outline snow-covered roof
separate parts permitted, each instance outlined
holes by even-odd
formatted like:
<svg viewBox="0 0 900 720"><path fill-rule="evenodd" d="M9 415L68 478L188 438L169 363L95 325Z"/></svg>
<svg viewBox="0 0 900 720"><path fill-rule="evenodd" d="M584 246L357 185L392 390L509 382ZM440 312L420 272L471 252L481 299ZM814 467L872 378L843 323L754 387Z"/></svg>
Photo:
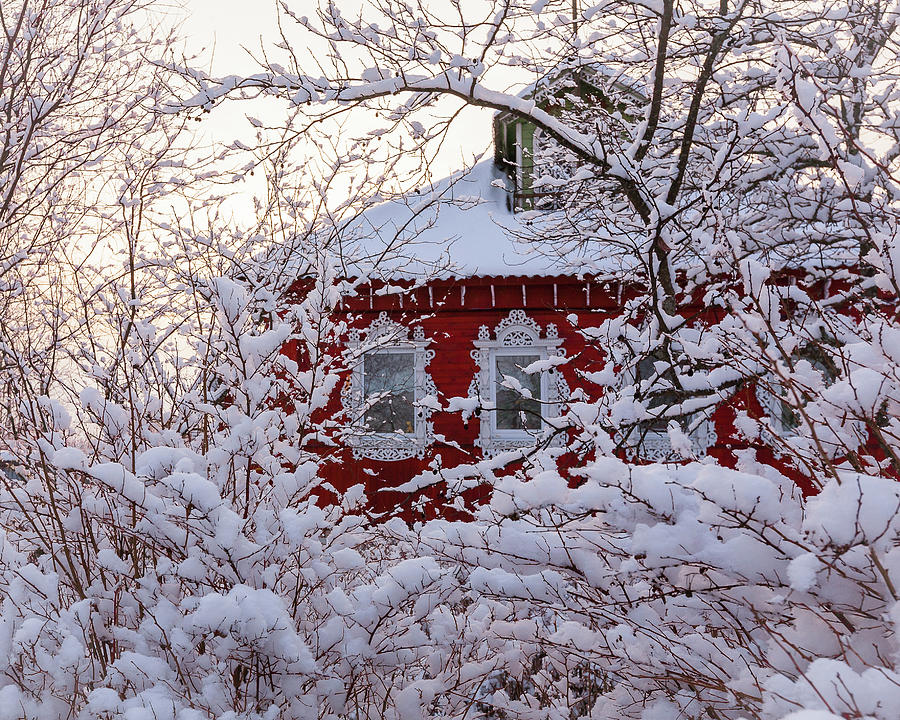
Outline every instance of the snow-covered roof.
<svg viewBox="0 0 900 720"><path fill-rule="evenodd" d="M342 232L340 255L345 261L345 272L349 275L417 278L510 276L549 276L576 272L581 259L577 256L549 257L536 251L533 246L516 238L516 233L526 232L520 216L509 211L503 173L489 160L483 160L467 172L454 175L368 210Z"/></svg>
<svg viewBox="0 0 900 720"><path fill-rule="evenodd" d="M644 103L649 101L644 83L634 79L621 71L613 69L603 63L597 62L581 62L571 65L561 65L546 73L518 93L517 97L532 99L540 101L567 82L571 82L578 78L591 84L600 89L603 80L620 92L626 93L639 102Z"/></svg>
<svg viewBox="0 0 900 720"><path fill-rule="evenodd" d="M490 160L483 160L467 171L456 174L366 210L340 229L330 247L339 256L343 276L370 279L427 281L436 279L490 277L547 277L569 275L613 278L639 268L640 257L622 250L620 228L592 226L590 242L556 238L547 232L539 243L535 241L537 225L553 217L536 213L513 213L509 208L505 174ZM769 253L761 251L766 263L775 270L797 268L827 273L853 263L855 255L840 244L824 248L819 246L778 248ZM709 271L702 259L687 253L673 260L676 267L692 276ZM281 269L296 277L308 272L308 258L292 256Z"/></svg>

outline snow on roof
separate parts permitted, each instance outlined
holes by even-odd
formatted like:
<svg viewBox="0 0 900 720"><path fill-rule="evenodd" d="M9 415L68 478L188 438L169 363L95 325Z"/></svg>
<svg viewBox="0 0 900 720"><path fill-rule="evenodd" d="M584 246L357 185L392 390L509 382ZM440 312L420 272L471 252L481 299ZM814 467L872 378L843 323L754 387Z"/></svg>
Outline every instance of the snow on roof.
<svg viewBox="0 0 900 720"><path fill-rule="evenodd" d="M459 277L516 276L551 276L573 272L580 263L578 256L548 257L514 235L526 230L520 218L508 209L504 175L491 160L483 160L467 172L454 175L366 211L347 228L341 241L341 252L348 275L419 279Z"/></svg>
<svg viewBox="0 0 900 720"><path fill-rule="evenodd" d="M467 170L366 210L339 231L336 249L344 276L369 279L426 281L447 278L589 276L614 278L640 267L640 258L619 248L619 227L592 227L589 243L547 236L536 242L538 226L543 220L552 220L553 214L540 218L534 213L513 213L508 206L507 178L492 160L483 160ZM758 252L773 269L802 268L827 275L856 261L853 249L838 243L831 247L791 245ZM693 276L706 273L704 260L688 253L674 259L675 266ZM294 276L305 274L308 258L292 256L282 268Z"/></svg>
<svg viewBox="0 0 900 720"><path fill-rule="evenodd" d="M521 91L518 96L539 101L562 86L565 82L572 82L578 78L591 84L600 89L601 82L605 79L613 88L630 95L634 99L644 103L649 102L649 96L644 83L634 79L620 70L613 69L603 63L597 62L577 62L573 64L563 64L549 71Z"/></svg>

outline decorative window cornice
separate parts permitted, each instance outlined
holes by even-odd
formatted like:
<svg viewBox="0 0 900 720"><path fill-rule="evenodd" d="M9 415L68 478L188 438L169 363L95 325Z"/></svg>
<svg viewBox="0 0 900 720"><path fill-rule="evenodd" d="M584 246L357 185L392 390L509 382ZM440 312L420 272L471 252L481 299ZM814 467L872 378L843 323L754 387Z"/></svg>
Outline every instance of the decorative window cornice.
<svg viewBox="0 0 900 720"><path fill-rule="evenodd" d="M345 412L351 423L345 436L355 458L364 458L382 461L393 461L423 457L427 448L434 440L431 403L423 402L427 396L437 397L437 389L427 369L436 352L428 347L430 343L420 325L410 328L390 319L386 312L382 312L368 328L351 330L347 340L348 356L352 368L341 392ZM412 405L413 426L409 432L382 432L369 430L366 423L367 415L377 403L377 399L366 395L365 362L367 354L404 354L409 353L412 357L414 399Z"/></svg>
<svg viewBox="0 0 900 720"><path fill-rule="evenodd" d="M546 419L560 416L561 405L570 395L569 388L559 369L554 365L539 374L540 398L536 398L540 414L540 428L504 429L498 421L499 412L496 408L498 388L502 382L497 376L497 359L528 357L539 361L554 357L564 357L565 353L555 324L548 324L545 330L521 309L515 309L492 330L486 325L480 326L471 355L478 367L469 389L469 396L478 398L483 409L479 419L480 429L476 444L488 456L505 451L533 447L549 428ZM553 443L562 443L562 437L555 437Z"/></svg>

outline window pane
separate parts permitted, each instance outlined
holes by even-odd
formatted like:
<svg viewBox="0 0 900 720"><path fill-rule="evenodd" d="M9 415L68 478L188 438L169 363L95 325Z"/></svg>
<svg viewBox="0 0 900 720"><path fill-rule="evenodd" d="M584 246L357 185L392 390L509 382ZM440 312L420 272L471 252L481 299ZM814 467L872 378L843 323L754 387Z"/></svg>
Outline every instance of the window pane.
<svg viewBox="0 0 900 720"><path fill-rule="evenodd" d="M372 403L365 415L365 424L370 431L379 432L393 432L414 433L415 372L413 352L372 352L364 355L364 391L367 403Z"/></svg>
<svg viewBox="0 0 900 720"><path fill-rule="evenodd" d="M640 423L641 435L648 433L667 433L669 419L664 417L669 408L678 403L678 394L672 389L663 388L671 388L665 369L659 378L656 366L656 360L652 357L644 357L638 362L636 382L641 386L640 390L648 401L646 407L649 413L654 416L662 416L657 419ZM691 416L675 418L686 432ZM655 386L649 386L649 381L655 379Z"/></svg>
<svg viewBox="0 0 900 720"><path fill-rule="evenodd" d="M537 430L541 429L541 373L525 374L521 369L540 359L539 355L505 355L496 357L495 361L496 377L496 425L498 429L511 430L516 429ZM526 392L524 394L501 385L505 377L516 380ZM531 398L525 397L530 393Z"/></svg>
<svg viewBox="0 0 900 720"><path fill-rule="evenodd" d="M709 421L704 419L702 413L691 413L672 417L686 396L673 385L675 371L670 364L652 357L644 357L639 361L637 369L636 388L649 414L653 418L638 423L626 432L629 442L637 451L637 456L656 461L681 457L681 453L672 447L669 425L673 420L688 438L694 451L703 454L708 447Z"/></svg>

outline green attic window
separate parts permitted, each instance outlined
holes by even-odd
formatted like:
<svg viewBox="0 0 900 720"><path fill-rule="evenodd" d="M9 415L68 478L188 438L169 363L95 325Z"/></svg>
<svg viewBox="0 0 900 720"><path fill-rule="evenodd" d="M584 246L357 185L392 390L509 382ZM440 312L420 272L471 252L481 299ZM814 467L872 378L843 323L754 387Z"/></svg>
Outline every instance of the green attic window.
<svg viewBox="0 0 900 720"><path fill-rule="evenodd" d="M533 160L535 128L534 124L516 117L508 113L502 113L495 117L494 126L495 162L509 178L512 191L511 208L522 209L533 207L532 189L533 177Z"/></svg>

